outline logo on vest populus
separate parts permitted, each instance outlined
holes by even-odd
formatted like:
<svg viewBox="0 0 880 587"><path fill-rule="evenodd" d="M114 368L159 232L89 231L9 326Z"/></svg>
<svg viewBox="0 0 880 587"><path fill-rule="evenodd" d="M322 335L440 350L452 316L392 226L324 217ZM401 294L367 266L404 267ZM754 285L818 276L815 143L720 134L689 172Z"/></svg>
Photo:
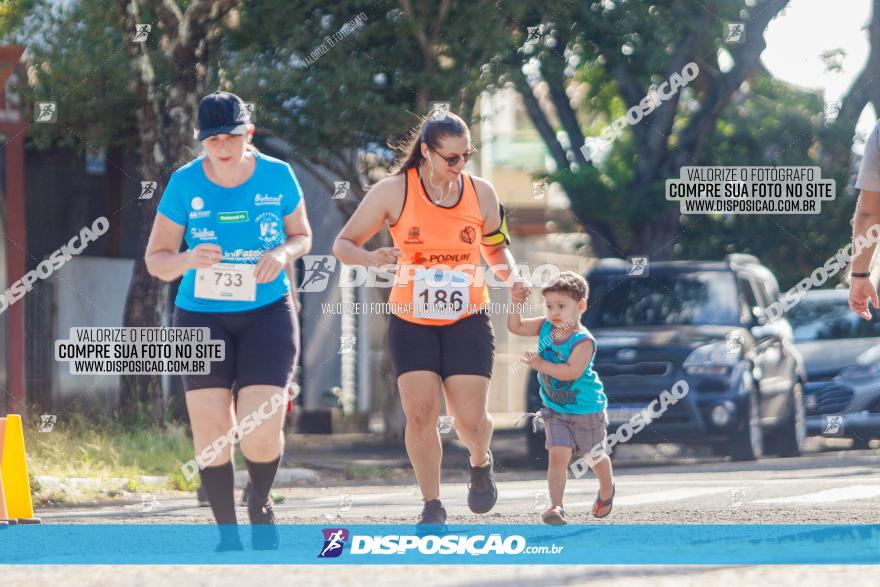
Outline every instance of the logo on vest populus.
<svg viewBox="0 0 880 587"><path fill-rule="evenodd" d="M349 530L341 528L327 528L322 529L324 540L322 549L317 558L337 558L342 554L344 545L347 541L349 537Z"/></svg>
<svg viewBox="0 0 880 587"><path fill-rule="evenodd" d="M420 251L415 251L410 262L415 265L426 264L430 265L439 264L459 264L468 262L470 259L470 253L449 253L440 251L429 253L426 258L424 253Z"/></svg>
<svg viewBox="0 0 880 587"><path fill-rule="evenodd" d="M471 226L467 226L461 230L459 234L461 241L467 244L472 244L476 237L476 230Z"/></svg>
<svg viewBox="0 0 880 587"><path fill-rule="evenodd" d="M414 226L409 229L407 237L404 244L424 244L420 237L420 226Z"/></svg>

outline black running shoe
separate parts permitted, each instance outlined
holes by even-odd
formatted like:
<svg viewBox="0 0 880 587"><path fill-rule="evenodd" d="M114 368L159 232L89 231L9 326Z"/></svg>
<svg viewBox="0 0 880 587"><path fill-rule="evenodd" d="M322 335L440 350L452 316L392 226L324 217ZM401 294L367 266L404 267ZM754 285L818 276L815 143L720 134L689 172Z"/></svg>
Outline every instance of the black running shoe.
<svg viewBox="0 0 880 587"><path fill-rule="evenodd" d="M434 525L441 526L445 525L447 517L446 511L443 507L439 499L429 500L425 502L417 524L420 525Z"/></svg>
<svg viewBox="0 0 880 587"><path fill-rule="evenodd" d="M200 486L197 490L197 499L199 507L209 507L210 503L207 497L204 487Z"/></svg>
<svg viewBox="0 0 880 587"><path fill-rule="evenodd" d="M497 489L494 478L494 460L491 451L488 451L488 461L484 465L476 467L470 467L470 480L468 486L468 505L472 512L480 514L489 512L494 506L497 500Z"/></svg>
<svg viewBox="0 0 880 587"><path fill-rule="evenodd" d="M242 492L240 501L240 505L247 506L248 504L251 492L251 483L249 479L246 485Z"/></svg>
<svg viewBox="0 0 880 587"><path fill-rule="evenodd" d="M216 547L214 552L243 551L244 549L239 536L237 524L225 524L223 525L218 525L221 537L220 541Z"/></svg>
<svg viewBox="0 0 880 587"><path fill-rule="evenodd" d="M248 511L251 524L252 546L255 550L273 550L278 548L279 544L279 537L277 529L275 525L275 518L272 506L271 500L267 500L265 504L260 507L254 507L252 503L248 503Z"/></svg>
<svg viewBox="0 0 880 587"><path fill-rule="evenodd" d="M247 506L249 498L251 491L251 483L249 479L247 484L242 491L240 501L240 506ZM278 504L286 502L286 497L284 495L277 493L273 491L270 491L270 498L273 504Z"/></svg>

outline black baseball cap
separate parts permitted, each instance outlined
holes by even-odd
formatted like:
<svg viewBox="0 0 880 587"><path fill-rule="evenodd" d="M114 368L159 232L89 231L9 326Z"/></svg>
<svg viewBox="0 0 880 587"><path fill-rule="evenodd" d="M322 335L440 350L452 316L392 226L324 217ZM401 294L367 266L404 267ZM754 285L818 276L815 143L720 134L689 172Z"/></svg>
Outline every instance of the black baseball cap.
<svg viewBox="0 0 880 587"><path fill-rule="evenodd" d="M245 135L247 129L247 125L250 121L249 111L241 98L234 94L221 91L216 91L205 96L199 103L197 119L198 125L198 131L197 140L202 141L214 135L222 134Z"/></svg>

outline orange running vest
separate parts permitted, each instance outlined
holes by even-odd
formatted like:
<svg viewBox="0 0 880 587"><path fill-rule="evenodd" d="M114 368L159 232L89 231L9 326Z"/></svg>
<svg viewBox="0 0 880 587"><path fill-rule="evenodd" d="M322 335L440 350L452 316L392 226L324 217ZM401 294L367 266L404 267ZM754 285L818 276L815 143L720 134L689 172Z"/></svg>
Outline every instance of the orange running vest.
<svg viewBox="0 0 880 587"><path fill-rule="evenodd" d="M481 263L480 244L483 232L483 219L473 181L468 174L462 173L463 191L456 205L447 208L433 203L424 190L416 167L407 170L404 207L396 223L388 226L394 245L405 254L398 262L395 284L389 299L394 314L400 318L418 324L439 326L450 324L479 311L481 306L489 302L489 292L484 280L478 285L474 285L474 278ZM470 280L463 280L463 274L470 275ZM416 305L421 305L424 310L420 311Z"/></svg>

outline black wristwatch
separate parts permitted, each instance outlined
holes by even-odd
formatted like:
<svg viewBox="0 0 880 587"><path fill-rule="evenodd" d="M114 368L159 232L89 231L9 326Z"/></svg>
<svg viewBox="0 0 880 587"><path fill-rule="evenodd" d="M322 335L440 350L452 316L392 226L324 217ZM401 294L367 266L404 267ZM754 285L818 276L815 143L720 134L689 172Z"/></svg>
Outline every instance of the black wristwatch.
<svg viewBox="0 0 880 587"><path fill-rule="evenodd" d="M866 278L870 277L870 272L853 272L850 274L852 278Z"/></svg>

